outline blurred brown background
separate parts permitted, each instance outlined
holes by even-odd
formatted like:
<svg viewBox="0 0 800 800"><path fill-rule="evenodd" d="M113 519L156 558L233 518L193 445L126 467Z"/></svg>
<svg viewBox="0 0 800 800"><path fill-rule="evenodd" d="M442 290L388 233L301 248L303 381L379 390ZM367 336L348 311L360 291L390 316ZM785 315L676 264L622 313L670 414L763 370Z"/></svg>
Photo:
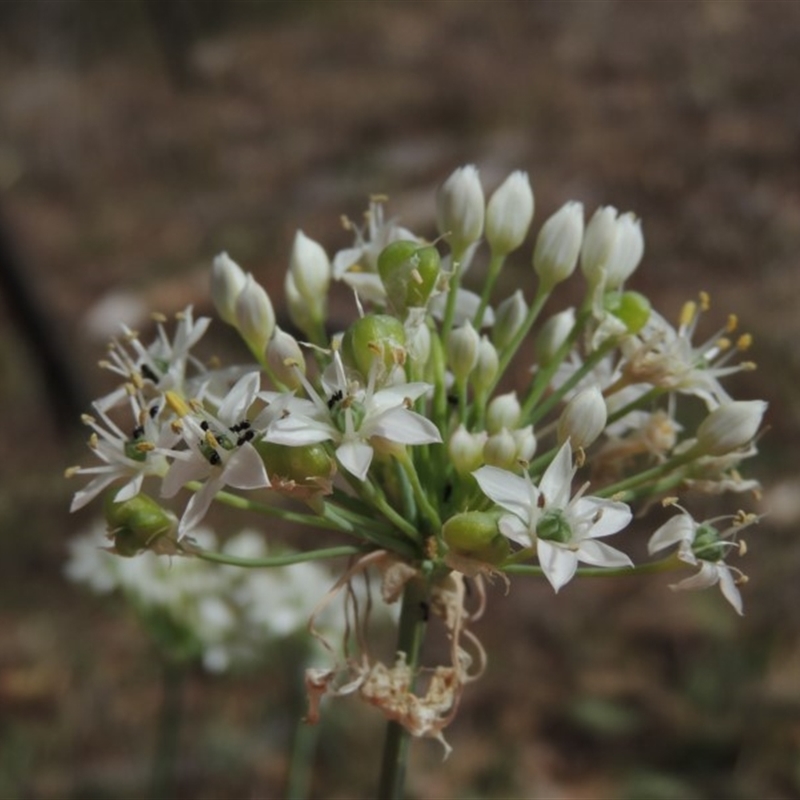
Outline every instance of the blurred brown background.
<svg viewBox="0 0 800 800"><path fill-rule="evenodd" d="M333 251L349 243L338 216L358 218L370 193L386 192L403 223L431 234L434 188L458 164L476 162L489 192L513 168L529 171L536 196L538 225L567 199L634 210L643 217L648 252L633 282L668 317L701 288L712 294L708 335L734 310L753 334L759 370L730 382L734 394L771 401L762 454L745 468L763 479L769 517L750 534L744 620L739 620L716 591L672 596L663 577L576 583L554 598L548 586L517 578L508 597L495 586L488 619L477 628L491 658L488 677L470 688L448 738L456 750L444 765L436 743L415 743L408 789L411 797L800 798L800 544L800 435L800 2L692 2L226 2L178 0L3 0L0 4L0 215L17 262L53 337L49 384L19 321L23 301L4 292L0 310L0 798L135 798L145 789L158 701L158 672L146 640L120 603L90 597L61 578L66 539L91 521L94 508L71 517L63 467L88 459L72 411L107 386L94 366L120 316L176 311L189 302L208 313L207 269L222 248L278 295L294 231L299 227ZM186 798L282 796L290 723L280 703L287 677L278 658L271 668L238 682L192 675L176 792ZM312 794L319 797L371 796L381 721L341 700L330 712ZM504 290L530 278L525 254L518 271L504 275Z"/></svg>

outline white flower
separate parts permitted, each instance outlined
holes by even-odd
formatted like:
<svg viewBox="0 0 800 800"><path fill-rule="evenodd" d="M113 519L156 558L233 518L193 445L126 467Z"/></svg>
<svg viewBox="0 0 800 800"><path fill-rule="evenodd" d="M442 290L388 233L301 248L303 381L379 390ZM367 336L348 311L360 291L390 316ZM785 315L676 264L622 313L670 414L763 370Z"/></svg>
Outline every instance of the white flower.
<svg viewBox="0 0 800 800"><path fill-rule="evenodd" d="M620 551L596 540L619 531L629 524L632 514L625 503L584 496L586 485L571 498L571 487L574 474L570 443L566 442L560 449L536 486L527 475L523 476L489 466L482 467L473 473L483 492L498 505L510 513L500 518L499 529L505 536L524 547L535 547L542 570L556 592L574 576L579 562L601 567L633 566L630 558Z"/></svg>
<svg viewBox="0 0 800 800"><path fill-rule="evenodd" d="M176 316L178 322L172 341L164 329L162 317L158 317L157 337L147 348L143 345L137 333L122 324L122 337L112 341L107 358L100 365L120 376L126 381L137 387L151 384L159 391L172 390L191 394L191 387L207 377L207 371L202 362L191 354L192 349L206 332L211 319L204 317L194 320L192 306L188 306ZM123 401L129 392L124 386L97 400L96 406L106 410ZM190 366L197 375L192 381L186 379Z"/></svg>
<svg viewBox="0 0 800 800"><path fill-rule="evenodd" d="M291 446L301 446L330 440L336 443L336 456L341 466L360 480L365 480L373 458L375 441L381 439L404 445L411 445L441 442L441 437L435 425L409 408L412 402L429 391L431 385L421 382L401 384L375 390L376 369L371 370L366 390L352 384L347 380L339 351L333 353L333 379L324 383L328 399L323 399L303 376L302 381L313 404L313 409L295 411L290 407L287 414L270 425L266 437L268 441Z"/></svg>
<svg viewBox="0 0 800 800"><path fill-rule="evenodd" d="M236 326L236 314L235 309L236 301L246 282L246 275L239 265L229 257L225 251L214 258L211 279L211 296L215 307L221 319L231 325Z"/></svg>
<svg viewBox="0 0 800 800"><path fill-rule="evenodd" d="M731 549L740 550L742 545L730 539L744 528L757 522L759 518L755 515L739 512L733 519L733 524L720 533L714 525L724 517L701 522L695 521L689 513L681 508L681 513L671 518L654 532L648 543L648 550L651 555L674 545L678 545L678 558L689 565L699 566L699 571L694 575L670 586L672 590L684 590L703 589L718 584L723 595L740 616L743 612L741 595L736 584L747 580L741 571L726 564L724 558L725 552Z"/></svg>
<svg viewBox="0 0 800 800"><path fill-rule="evenodd" d="M700 304L693 302L686 303L682 311L679 327L675 329L655 311L651 311L649 320L640 334L623 339L621 346L624 357L622 371L628 381L634 383L647 383L684 394L697 396L705 402L710 411L732 400L721 384L720 379L736 372L754 369L752 362L729 363L734 356L750 347L749 335L740 336L734 347L728 337L736 327L736 317L730 317L727 325L701 344L693 345L692 340L701 312L708 307L708 298L702 294Z"/></svg>
<svg viewBox="0 0 800 800"><path fill-rule="evenodd" d="M545 222L538 235L533 256L533 267L545 286L552 287L570 277L575 269L581 249L584 228L582 203L568 202Z"/></svg>
<svg viewBox="0 0 800 800"><path fill-rule="evenodd" d="M714 456L723 456L749 444L757 433L767 406L765 401L755 400L753 401L732 401L716 408L699 425L696 436L698 446L704 454Z"/></svg>
<svg viewBox="0 0 800 800"><path fill-rule="evenodd" d="M602 434L606 426L608 414L605 400L599 387L595 385L583 390L570 399L559 418L557 427L558 439L560 443L570 440L574 449L587 448Z"/></svg>
<svg viewBox="0 0 800 800"><path fill-rule="evenodd" d="M82 420L94 430L89 442L90 448L104 464L90 467L73 467L66 471L68 476L81 475L95 475L91 481L74 495L69 511L75 511L83 507L114 483L123 482L115 496L115 501L122 502L137 495L146 476L162 476L167 472L168 463L163 454L164 449L169 447L178 439L168 425L163 425L160 421L158 402L153 402L146 409L139 395L128 394L134 421L129 435L115 424L97 403L94 408L100 420L86 414Z"/></svg>
<svg viewBox="0 0 800 800"><path fill-rule="evenodd" d="M268 487L270 483L263 462L251 442L261 432L246 417L258 393L260 380L259 372L250 372L239 379L221 405L215 416L206 411L192 412L180 398L170 393L166 397L167 401L179 415L181 435L190 449L170 451L173 462L162 483L162 497L173 497L188 481L205 480L204 486L191 497L180 522L178 533L180 539L203 518L216 494L227 485L244 490Z"/></svg>
<svg viewBox="0 0 800 800"><path fill-rule="evenodd" d="M269 297L265 289L248 273L243 287L237 297L234 308L235 318L235 325L242 337L253 352L259 356L263 355L275 328L275 313Z"/></svg>

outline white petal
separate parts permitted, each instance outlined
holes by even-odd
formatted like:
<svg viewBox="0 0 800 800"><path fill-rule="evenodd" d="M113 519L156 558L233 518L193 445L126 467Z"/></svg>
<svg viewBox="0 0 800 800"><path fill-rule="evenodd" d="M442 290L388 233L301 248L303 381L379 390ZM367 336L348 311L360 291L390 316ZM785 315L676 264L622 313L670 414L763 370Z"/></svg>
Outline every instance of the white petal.
<svg viewBox="0 0 800 800"><path fill-rule="evenodd" d="M720 588L723 595L733 607L740 616L743 615L742 601L740 593L736 585L731 571L727 566L720 562L716 566L719 578Z"/></svg>
<svg viewBox="0 0 800 800"><path fill-rule="evenodd" d="M572 464L572 458L570 442L568 441L563 444L543 475L539 483L539 490L544 496L547 507L563 509L567 506L571 492L571 485L574 472Z"/></svg>
<svg viewBox="0 0 800 800"><path fill-rule="evenodd" d="M590 540L582 541L577 552L579 561L595 566L612 568L629 566L633 568L633 563L627 554L602 542Z"/></svg>
<svg viewBox="0 0 800 800"><path fill-rule="evenodd" d="M498 527L501 533L509 539L524 547L530 547L532 543L532 538L527 525L516 515L510 514L504 516L499 520Z"/></svg>
<svg viewBox="0 0 800 800"><path fill-rule="evenodd" d="M246 490L266 487L270 484L264 464L255 448L250 443L245 443L234 452L226 462L223 471L223 479L225 483L235 488Z"/></svg>
<svg viewBox="0 0 800 800"><path fill-rule="evenodd" d="M221 487L221 482L218 477L205 483L198 492L191 497L180 521L178 529L178 538L181 538L200 522L205 515L211 503L217 492Z"/></svg>
<svg viewBox="0 0 800 800"><path fill-rule="evenodd" d="M557 593L575 574L578 563L577 554L573 551L544 540L540 539L537 542L537 553L540 564L544 573Z"/></svg>
<svg viewBox="0 0 800 800"><path fill-rule="evenodd" d="M405 399L408 398L412 401L427 393L432 388L431 384L423 382L411 382L388 387L380 390L373 395L370 407L370 412L374 412L380 413L391 408L403 406Z"/></svg>
<svg viewBox="0 0 800 800"><path fill-rule="evenodd" d="M670 588L677 591L684 590L689 590L704 589L714 585L720 580L720 575L715 565L709 562L702 561L700 569L696 574L680 581L676 584L671 584Z"/></svg>
<svg viewBox="0 0 800 800"><path fill-rule="evenodd" d="M211 466L200 454L192 453L190 457L174 460L162 482L161 496L167 498L173 497L187 482L204 478L208 476L211 470Z"/></svg>
<svg viewBox="0 0 800 800"><path fill-rule="evenodd" d="M680 514L672 517L655 531L648 543L648 551L650 555L681 542L693 542L697 523L687 514Z"/></svg>
<svg viewBox="0 0 800 800"><path fill-rule="evenodd" d="M360 480L365 481L373 456L373 447L360 440L350 440L345 442L337 448L336 453L337 458L341 465Z"/></svg>
<svg viewBox="0 0 800 800"><path fill-rule="evenodd" d="M596 519L587 533L587 538L601 538L615 533L621 530L629 524L632 518L631 509L624 503L606 500L594 497L581 497L575 504L572 512L576 518L581 519L589 518Z"/></svg>
<svg viewBox="0 0 800 800"><path fill-rule="evenodd" d="M292 414L271 424L265 440L275 443L292 446L299 446L321 442L334 438L338 438L339 434L332 426L318 421L304 415Z"/></svg>
<svg viewBox="0 0 800 800"><path fill-rule="evenodd" d="M114 498L115 502L124 502L138 495L142 485L144 476L143 472L136 475L118 491Z"/></svg>
<svg viewBox="0 0 800 800"><path fill-rule="evenodd" d="M228 423L235 423L245 418L248 410L257 396L260 386L260 373L253 371L242 376L231 389L218 410L218 416L221 421Z"/></svg>
<svg viewBox="0 0 800 800"><path fill-rule="evenodd" d="M70 507L70 512L76 511L88 504L90 502L115 480L119 477L119 473L115 471L96 477L85 486L74 494Z"/></svg>
<svg viewBox="0 0 800 800"><path fill-rule="evenodd" d="M472 473L484 493L498 505L517 516L525 522L530 522L532 511L532 497L530 481L506 470L491 466L483 466Z"/></svg>
<svg viewBox="0 0 800 800"><path fill-rule="evenodd" d="M360 432L367 437L376 435L392 441L404 444L414 444L437 443L442 441L438 428L428 419L403 407L398 407L385 412L372 422L368 422L366 426L362 425Z"/></svg>

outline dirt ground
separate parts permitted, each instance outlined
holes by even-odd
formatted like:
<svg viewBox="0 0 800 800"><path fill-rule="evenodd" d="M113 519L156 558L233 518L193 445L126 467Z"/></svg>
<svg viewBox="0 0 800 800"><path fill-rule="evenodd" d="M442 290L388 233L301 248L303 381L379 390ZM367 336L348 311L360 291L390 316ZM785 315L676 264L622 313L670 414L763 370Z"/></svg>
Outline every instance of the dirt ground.
<svg viewBox="0 0 800 800"><path fill-rule="evenodd" d="M675 596L661 577L575 583L554 599L549 587L517 577L508 596L495 586L488 616L478 631L490 656L489 674L469 690L449 736L454 752L444 764L436 743L414 743L408 796L424 798L800 798L800 455L800 2L713 0L702 2L396 2L164 3L159 14L147 0L0 3L0 214L53 335L58 362L76 388L48 383L17 321L18 302L0 301L0 798L120 798L141 796L147 784L159 695L159 671L145 637L120 603L88 596L62 579L66 540L92 520L92 508L71 517L64 467L85 459L84 433L69 414L105 387L95 365L123 309L175 312L189 302L208 313L207 273L212 257L223 248L278 295L297 227L334 251L348 243L338 217L358 218L371 192L389 193L392 208L410 228L431 226L434 187L458 164L476 163L488 188L514 168L529 171L536 195L536 225L568 199L635 210L642 217L648 251L634 282L668 318L701 288L709 292L720 325L731 310L754 336L758 370L730 382L735 395L770 401L760 457L746 469L762 478L769 515L750 537L744 619L738 619L716 592ZM282 701L292 683L286 656L238 681L191 674L174 793L183 798L282 797L293 711ZM373 797L381 728L379 720L341 701L324 726L312 797ZM507 288L529 275L524 264L503 276Z"/></svg>

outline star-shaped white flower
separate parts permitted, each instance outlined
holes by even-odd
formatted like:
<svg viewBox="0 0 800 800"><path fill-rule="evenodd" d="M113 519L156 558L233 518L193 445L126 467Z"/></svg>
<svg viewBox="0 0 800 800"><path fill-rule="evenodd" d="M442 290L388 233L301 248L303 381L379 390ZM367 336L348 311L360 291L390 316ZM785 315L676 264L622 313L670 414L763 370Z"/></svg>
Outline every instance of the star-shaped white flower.
<svg viewBox="0 0 800 800"><path fill-rule="evenodd" d="M226 486L247 490L268 487L270 482L262 460L252 443L253 439L260 435L260 429L247 420L247 414L258 394L260 382L259 372L249 372L237 381L214 416L207 411L193 412L178 398L168 392L166 398L180 415L181 434L189 449L170 451L173 462L162 483L162 497L173 497L188 481L205 480L203 487L192 496L180 521L178 533L180 539L203 518L216 494Z"/></svg>
<svg viewBox="0 0 800 800"><path fill-rule="evenodd" d="M324 383L328 399L323 399L303 376L303 384L313 404L307 411L293 410L297 406L289 406L286 415L270 424L265 438L274 443L291 446L300 446L331 440L336 444L336 457L341 466L360 480L365 481L373 458L375 441L381 439L404 445L435 443L442 441L438 428L429 420L410 409L410 404L431 389L429 384L422 382L400 384L375 390L376 369L371 370L366 390L348 381L339 351L333 353L333 375L330 381Z"/></svg>
<svg viewBox="0 0 800 800"><path fill-rule="evenodd" d="M503 535L526 548L535 548L542 570L556 592L574 576L579 562L601 567L634 566L627 555L597 539L616 533L628 525L632 516L627 504L584 495L587 483L571 498L574 473L569 439L560 449L536 486L527 475L522 476L491 466L484 466L472 473L484 493L499 506L510 513L500 518L499 529Z"/></svg>
<svg viewBox="0 0 800 800"><path fill-rule="evenodd" d="M123 482L115 497L116 502L123 502L137 495L146 476L162 476L167 472L168 464L162 450L171 446L178 438L168 425L161 423L159 403L151 402L147 408L137 393L127 393L134 420L130 434L126 433L113 422L99 403L93 405L98 418L86 414L82 420L94 430L89 442L92 451L104 463L90 467L73 467L66 471L68 475L95 475L93 479L74 495L69 511L75 511L85 506L112 484Z"/></svg>
<svg viewBox="0 0 800 800"><path fill-rule="evenodd" d="M746 580L741 571L726 564L723 557L728 549L740 549L740 543L728 540L729 536L758 521L757 515L740 513L734 517L734 524L722 532L718 531L714 524L717 520L698 522L687 512L681 508L681 513L671 518L656 530L649 540L648 550L651 555L672 546L678 545L678 559L692 566L699 566L699 572L669 587L674 590L699 590L718 584L723 595L739 615L743 614L742 600L737 584Z"/></svg>

